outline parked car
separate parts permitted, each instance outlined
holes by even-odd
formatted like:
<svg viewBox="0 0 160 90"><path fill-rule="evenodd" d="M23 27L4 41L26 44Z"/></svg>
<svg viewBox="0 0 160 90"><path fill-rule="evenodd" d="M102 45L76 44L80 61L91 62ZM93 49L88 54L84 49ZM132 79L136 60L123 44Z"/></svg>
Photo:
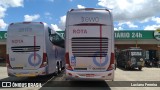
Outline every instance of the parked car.
<svg viewBox="0 0 160 90"><path fill-rule="evenodd" d="M142 53L143 55L143 53L142 49L133 47L131 48L122 50L119 54L117 60L118 67L119 66L121 66L125 68L125 69L138 68L140 71L142 68L144 63L144 59Z"/></svg>

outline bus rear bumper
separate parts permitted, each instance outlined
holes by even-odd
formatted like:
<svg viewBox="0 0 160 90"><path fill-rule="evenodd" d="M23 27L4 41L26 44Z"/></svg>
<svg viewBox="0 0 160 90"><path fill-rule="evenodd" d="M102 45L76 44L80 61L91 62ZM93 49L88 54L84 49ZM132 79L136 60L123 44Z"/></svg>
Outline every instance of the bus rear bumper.
<svg viewBox="0 0 160 90"><path fill-rule="evenodd" d="M103 72L88 72L90 71L86 72L82 72L67 70L66 68L66 79L77 80L114 80L114 70L107 71Z"/></svg>
<svg viewBox="0 0 160 90"><path fill-rule="evenodd" d="M44 68L41 68L33 70L29 70L17 69L8 69L10 68L7 69L8 73L8 76L23 77L31 77L40 76L48 74L47 73L46 67L42 67Z"/></svg>

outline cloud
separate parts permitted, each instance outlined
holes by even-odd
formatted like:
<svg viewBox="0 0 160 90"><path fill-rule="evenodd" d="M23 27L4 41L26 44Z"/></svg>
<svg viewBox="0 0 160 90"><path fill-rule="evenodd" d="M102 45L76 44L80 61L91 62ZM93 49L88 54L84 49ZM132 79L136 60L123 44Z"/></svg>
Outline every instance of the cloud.
<svg viewBox="0 0 160 90"><path fill-rule="evenodd" d="M66 20L66 15L65 15L61 17L60 16L60 20L59 23L63 26L65 26Z"/></svg>
<svg viewBox="0 0 160 90"><path fill-rule="evenodd" d="M113 15L115 21L121 21L136 20L143 20L149 17L155 16L156 15L160 15L159 8L160 10L160 0L98 0L98 4L99 6L112 9Z"/></svg>
<svg viewBox="0 0 160 90"><path fill-rule="evenodd" d="M25 15L24 17L24 21L32 21L36 20L40 18L40 15L38 14L34 14L36 15Z"/></svg>
<svg viewBox="0 0 160 90"><path fill-rule="evenodd" d="M160 17L158 17L152 16L154 17L150 17L145 19L139 22L141 23L145 23L153 21L157 23L158 25L160 22Z"/></svg>
<svg viewBox="0 0 160 90"><path fill-rule="evenodd" d="M5 29L7 25L3 20L4 19L0 19L0 28Z"/></svg>
<svg viewBox="0 0 160 90"><path fill-rule="evenodd" d="M149 25L145 27L144 30L157 30L155 29L160 28L160 25Z"/></svg>
<svg viewBox="0 0 160 90"><path fill-rule="evenodd" d="M119 28L114 28L114 31L125 30L121 27L117 27Z"/></svg>
<svg viewBox="0 0 160 90"><path fill-rule="evenodd" d="M11 7L23 7L23 1L25 0L0 0L0 6L2 6L6 8Z"/></svg>
<svg viewBox="0 0 160 90"><path fill-rule="evenodd" d="M8 8L13 7L23 7L23 1L25 0L0 0L0 27L1 29L5 29L5 28L7 25L2 18L4 18L6 14L5 14Z"/></svg>
<svg viewBox="0 0 160 90"><path fill-rule="evenodd" d="M5 17L5 13L8 8L13 7L23 7L23 0L0 0L0 18L1 18Z"/></svg>
<svg viewBox="0 0 160 90"><path fill-rule="evenodd" d="M60 30L65 30L66 19L66 15L62 16L60 18L59 25L60 23L59 27L62 29Z"/></svg>
<svg viewBox="0 0 160 90"><path fill-rule="evenodd" d="M119 26L126 25L130 28L138 28L138 25L135 25L134 23L127 21L129 22L122 22L117 25Z"/></svg>
<svg viewBox="0 0 160 90"><path fill-rule="evenodd" d="M6 8L3 8L1 5L0 8L0 18L3 18L5 15Z"/></svg>
<svg viewBox="0 0 160 90"><path fill-rule="evenodd" d="M51 28L56 31L61 31L61 29L55 24L51 24Z"/></svg>
<svg viewBox="0 0 160 90"><path fill-rule="evenodd" d="M146 23L150 21L151 19L151 17L150 17L148 18L147 18L143 20L140 21L140 23Z"/></svg>
<svg viewBox="0 0 160 90"><path fill-rule="evenodd" d="M44 14L46 19L51 20L53 19L51 15L53 15L51 13L47 12L45 13Z"/></svg>
<svg viewBox="0 0 160 90"><path fill-rule="evenodd" d="M86 8L86 7L81 5L77 5L77 8L81 9L82 8Z"/></svg>
<svg viewBox="0 0 160 90"><path fill-rule="evenodd" d="M156 23L160 24L160 17L152 17L152 19L151 20L156 22Z"/></svg>

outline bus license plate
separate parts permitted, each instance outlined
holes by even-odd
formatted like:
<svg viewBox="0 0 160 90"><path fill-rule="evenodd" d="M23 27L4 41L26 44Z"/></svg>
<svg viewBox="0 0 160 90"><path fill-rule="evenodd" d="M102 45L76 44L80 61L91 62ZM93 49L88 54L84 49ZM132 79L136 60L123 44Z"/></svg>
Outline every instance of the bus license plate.
<svg viewBox="0 0 160 90"><path fill-rule="evenodd" d="M96 75L92 74L86 74L86 77L94 77Z"/></svg>

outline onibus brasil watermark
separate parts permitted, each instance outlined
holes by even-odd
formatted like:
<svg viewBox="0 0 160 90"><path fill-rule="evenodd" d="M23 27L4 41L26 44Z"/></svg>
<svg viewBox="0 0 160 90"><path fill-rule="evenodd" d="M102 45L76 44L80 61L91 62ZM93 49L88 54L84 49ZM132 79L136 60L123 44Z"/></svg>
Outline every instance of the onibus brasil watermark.
<svg viewBox="0 0 160 90"><path fill-rule="evenodd" d="M22 82L2 82L2 88L5 87L10 87L8 88L12 87L10 88L15 87L42 87L42 84L40 83L30 83L26 82L28 83Z"/></svg>

